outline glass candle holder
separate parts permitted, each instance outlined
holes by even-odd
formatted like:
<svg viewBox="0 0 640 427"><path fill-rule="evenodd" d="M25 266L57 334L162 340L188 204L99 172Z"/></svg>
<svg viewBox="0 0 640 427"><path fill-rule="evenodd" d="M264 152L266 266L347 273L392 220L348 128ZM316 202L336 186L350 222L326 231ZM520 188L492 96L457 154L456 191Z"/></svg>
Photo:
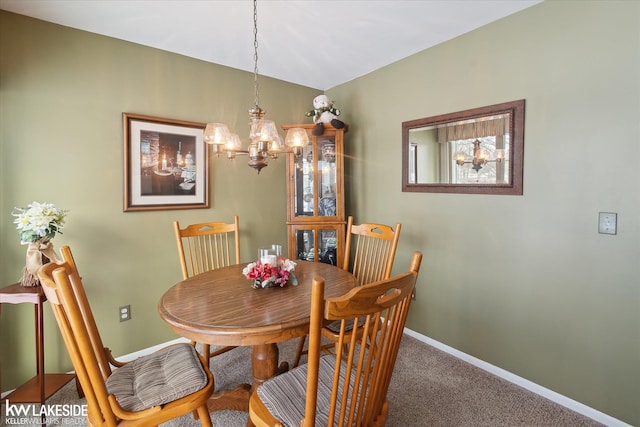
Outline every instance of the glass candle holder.
<svg viewBox="0 0 640 427"><path fill-rule="evenodd" d="M259 251L259 261L263 264L269 264L275 266L277 265L277 258L273 250L269 248L260 248Z"/></svg>
<svg viewBox="0 0 640 427"><path fill-rule="evenodd" d="M281 245L273 244L271 248L272 251L279 259L282 255L282 247Z"/></svg>

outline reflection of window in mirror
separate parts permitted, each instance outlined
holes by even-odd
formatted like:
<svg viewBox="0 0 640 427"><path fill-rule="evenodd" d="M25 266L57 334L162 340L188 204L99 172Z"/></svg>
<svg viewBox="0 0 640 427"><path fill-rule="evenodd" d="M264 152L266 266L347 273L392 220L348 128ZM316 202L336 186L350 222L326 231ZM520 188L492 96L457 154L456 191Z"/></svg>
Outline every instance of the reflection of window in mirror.
<svg viewBox="0 0 640 427"><path fill-rule="evenodd" d="M472 183L489 184L509 184L509 143L510 113L484 117L460 123L448 124L446 132L439 128L438 136L440 144L446 141L448 151L453 160L449 164L454 173L451 174L451 182L457 184L468 184Z"/></svg>
<svg viewBox="0 0 640 427"><path fill-rule="evenodd" d="M417 170L416 168L417 164L417 156L416 158L417 144L415 143L410 143L409 148L409 183L415 184L417 182L416 178Z"/></svg>
<svg viewBox="0 0 640 427"><path fill-rule="evenodd" d="M448 141L448 151L453 154L449 166L454 172L451 178L451 183L462 184L478 183L489 184L509 184L509 156L508 143L509 135L483 137L472 139Z"/></svg>

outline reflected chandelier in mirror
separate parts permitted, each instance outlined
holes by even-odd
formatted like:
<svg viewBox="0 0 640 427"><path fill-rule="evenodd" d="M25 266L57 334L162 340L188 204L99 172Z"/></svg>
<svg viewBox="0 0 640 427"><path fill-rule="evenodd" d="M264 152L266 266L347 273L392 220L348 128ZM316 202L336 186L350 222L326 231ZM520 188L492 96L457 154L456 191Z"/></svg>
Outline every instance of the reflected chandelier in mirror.
<svg viewBox="0 0 640 427"><path fill-rule="evenodd" d="M522 195L524 132L524 99L499 104L404 122L402 124L402 191L407 192L430 192L513 195Z"/></svg>

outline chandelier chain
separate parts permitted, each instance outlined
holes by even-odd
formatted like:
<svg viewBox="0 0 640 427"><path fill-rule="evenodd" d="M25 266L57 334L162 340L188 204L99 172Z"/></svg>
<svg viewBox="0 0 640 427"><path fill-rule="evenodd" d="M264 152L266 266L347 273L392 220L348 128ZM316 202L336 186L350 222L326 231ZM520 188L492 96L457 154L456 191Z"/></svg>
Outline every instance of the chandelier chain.
<svg viewBox="0 0 640 427"><path fill-rule="evenodd" d="M254 106L248 110L250 120L249 125L249 145L247 150L243 150L240 138L237 134L230 132L227 125L220 123L208 123L204 132L204 141L212 146L212 150L216 155L226 152L228 159L235 159L237 155L248 155L249 159L248 165L259 174L261 169L268 165L268 158L277 159L279 154L292 153L296 156L296 162L301 155L303 148L307 146L309 142L306 130L302 128L292 128L287 130L287 136L283 142L278 132L274 121L264 119L265 111L259 107L258 60L258 33L257 0L253 0L254 72Z"/></svg>
<svg viewBox="0 0 640 427"><path fill-rule="evenodd" d="M257 0L254 0L253 5L254 5L253 22L254 26L253 30L254 36L254 105L257 106L259 105L258 87L258 51L257 28Z"/></svg>

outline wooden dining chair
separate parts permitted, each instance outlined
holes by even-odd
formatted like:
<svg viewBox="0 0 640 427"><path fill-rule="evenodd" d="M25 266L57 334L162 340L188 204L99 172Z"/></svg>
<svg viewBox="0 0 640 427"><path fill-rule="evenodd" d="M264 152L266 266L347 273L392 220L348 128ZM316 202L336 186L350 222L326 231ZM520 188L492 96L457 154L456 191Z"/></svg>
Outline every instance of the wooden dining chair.
<svg viewBox="0 0 640 427"><path fill-rule="evenodd" d="M183 277L185 279L204 272L240 263L239 217L234 215L234 223L216 222L208 222L192 224L181 229L178 221L173 222Z"/></svg>
<svg viewBox="0 0 640 427"><path fill-rule="evenodd" d="M384 426L388 415L387 394L422 258L421 252L414 252L411 261L409 271L387 279L357 287L340 297L324 298L324 282L322 278L314 278L312 288L308 363L268 380L258 387L250 399L249 412L251 421L257 426L280 426L285 425L309 427L314 426ZM320 342L323 335L323 323L340 321L340 332L335 354L321 355ZM346 332L346 325L362 321L361 334Z"/></svg>
<svg viewBox="0 0 640 427"><path fill-rule="evenodd" d="M401 230L401 224L397 223L394 227L382 224L372 223L353 224L353 217L349 215L347 223L347 233L344 256L341 266L344 270L350 271L355 277L357 286L389 278L391 274ZM306 336L299 339L295 358L293 366L298 366L301 358L306 353L304 349ZM333 331L335 336L336 330L335 325L330 324L326 327ZM326 348L332 348L329 344Z"/></svg>
<svg viewBox="0 0 640 427"><path fill-rule="evenodd" d="M70 248L64 245L61 249L63 260L62 264L48 263L39 269L38 274L44 293L50 303L82 390L87 400L87 424L93 426L153 426L192 412L204 427L212 425L206 402L215 390L213 377L204 360L191 345L185 343L169 346L152 354L144 356L127 363L120 363L114 360L109 350L104 347Z"/></svg>
<svg viewBox="0 0 640 427"><path fill-rule="evenodd" d="M347 225L347 235L342 268L351 272L356 278L357 284L361 285L388 278L391 274L401 230L401 223L396 223L395 228L388 225L372 223L353 224L353 217L349 215Z"/></svg>
<svg viewBox="0 0 640 427"><path fill-rule="evenodd" d="M215 222L195 223L181 229L178 221L173 222L183 279L185 279L204 272L240 263L239 217L235 215L233 223ZM207 360L237 347L231 346L225 346L212 351L209 344L202 344L202 353ZM196 342L191 342L195 346Z"/></svg>

